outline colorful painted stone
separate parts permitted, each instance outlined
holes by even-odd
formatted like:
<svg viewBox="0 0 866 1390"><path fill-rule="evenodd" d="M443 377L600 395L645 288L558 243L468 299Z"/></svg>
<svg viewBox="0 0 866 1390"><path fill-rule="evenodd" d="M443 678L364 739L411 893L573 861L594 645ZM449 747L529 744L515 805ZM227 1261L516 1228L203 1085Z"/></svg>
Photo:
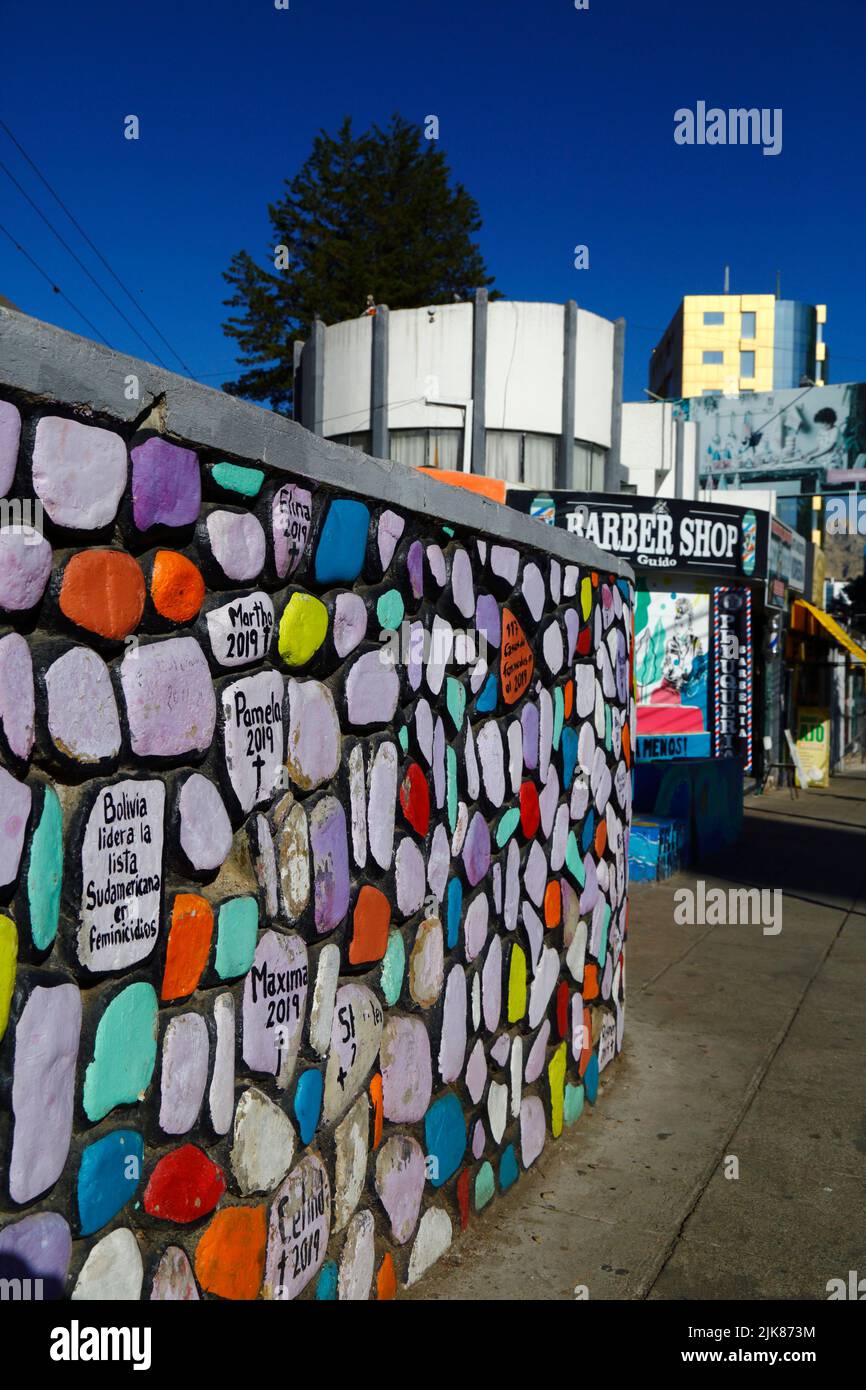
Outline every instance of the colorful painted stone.
<svg viewBox="0 0 866 1390"><path fill-rule="evenodd" d="M152 953L159 932L162 890L162 863L165 784L158 780L126 779L102 788L87 815L81 854L81 903L77 947L78 961L93 973L125 969Z"/></svg>
<svg viewBox="0 0 866 1390"><path fill-rule="evenodd" d="M206 1023L200 1014L189 1012L170 1018L163 1040L161 1070L159 1124L164 1133L174 1135L186 1134L196 1123L204 1097L208 1073L209 1043Z"/></svg>
<svg viewBox="0 0 866 1390"><path fill-rule="evenodd" d="M150 1296L150 1300L171 1301L198 1301L200 1297L191 1265L185 1251L180 1246L168 1246L163 1253L153 1277Z"/></svg>
<svg viewBox="0 0 866 1390"><path fill-rule="evenodd" d="M428 1172L431 1184L435 1188L445 1183L458 1169L466 1149L467 1136L465 1119L458 1098L451 1092L432 1103L424 1117L425 1139L428 1162Z"/></svg>
<svg viewBox="0 0 866 1390"><path fill-rule="evenodd" d="M35 733L35 697L32 659L28 642L20 634L12 632L0 639L0 730L12 756L26 762L32 751ZM5 403L0 401L0 421L2 421L2 407Z"/></svg>
<svg viewBox="0 0 866 1390"><path fill-rule="evenodd" d="M301 1073L296 1086L293 1105L302 1143L306 1145L310 1143L317 1128L321 1112L324 1084L322 1073L317 1069L310 1069Z"/></svg>
<svg viewBox="0 0 866 1390"><path fill-rule="evenodd" d="M397 1123L415 1123L425 1115L432 1091L432 1069L429 1034L423 1021L415 1017L390 1014L386 1020L382 1031L380 1052L382 1073L384 1118Z"/></svg>
<svg viewBox="0 0 866 1390"><path fill-rule="evenodd" d="M363 565L370 518L369 507L358 501L344 498L334 500L330 504L320 533L315 556L314 572L316 581L323 585L339 582L353 582L359 575Z"/></svg>
<svg viewBox="0 0 866 1390"><path fill-rule="evenodd" d="M264 1298L290 1300L296 1297L316 1275L325 1259L331 1220L331 1195L327 1172L320 1159L311 1153L303 1158L276 1193L270 1212L264 1287Z"/></svg>
<svg viewBox="0 0 866 1390"><path fill-rule="evenodd" d="M254 582L262 572L266 557L266 540L264 531L258 519L250 513L225 510L216 510L209 513L204 523L205 532L211 555L224 576L231 582L240 584Z"/></svg>
<svg viewBox="0 0 866 1390"><path fill-rule="evenodd" d="M507 705L512 705L518 701L528 688L534 668L534 658L525 634L518 620L507 607L502 610L502 643L500 659L500 674L503 698Z"/></svg>
<svg viewBox="0 0 866 1390"><path fill-rule="evenodd" d="M214 1210L224 1193L226 1184L222 1171L201 1149L192 1144L184 1144L168 1153L158 1161L151 1175L143 1197L144 1210L150 1215L170 1223L184 1225L197 1221Z"/></svg>
<svg viewBox="0 0 866 1390"><path fill-rule="evenodd" d="M312 498L309 490L294 484L286 484L274 491L270 510L274 565L277 579L289 578L297 570L303 556L310 530L312 515Z"/></svg>
<svg viewBox="0 0 866 1390"><path fill-rule="evenodd" d="M196 894L182 893L176 895L172 907L171 923L166 950L166 959L161 990L161 999L166 1000L186 998L196 989L208 960L213 933L213 911L207 900Z"/></svg>
<svg viewBox="0 0 866 1390"><path fill-rule="evenodd" d="M278 647L281 658L288 667L297 668L305 666L321 648L326 639L328 628L328 612L324 603L313 595L299 591L292 594L281 615L279 626Z"/></svg>
<svg viewBox="0 0 866 1390"><path fill-rule="evenodd" d="M108 667L96 652L86 647L76 646L69 649L45 670L44 677L47 700L47 727L49 736L59 756L79 764L94 764L115 761L121 749L121 725L115 695Z"/></svg>
<svg viewBox="0 0 866 1390"><path fill-rule="evenodd" d="M58 931L63 870L63 817L59 799L52 786L46 785L36 827L31 838L26 882L27 904L32 942L37 951L49 950Z"/></svg>
<svg viewBox="0 0 866 1390"><path fill-rule="evenodd" d="M127 478L127 456L125 442L118 433L56 416L44 416L37 422L33 450L32 478L34 490L50 519L58 526L83 531L96 531L114 521Z"/></svg>
<svg viewBox="0 0 866 1390"><path fill-rule="evenodd" d="M120 669L120 679L124 697L132 751L137 757L172 758L185 753L206 751L211 745L216 721L216 702L207 661L197 641L191 637L177 637L135 648L124 657Z"/></svg>
<svg viewBox="0 0 866 1390"><path fill-rule="evenodd" d="M340 766L341 742L339 722L330 689L316 681L290 678L287 683L287 697L288 719L286 735L286 763L292 782L303 790L310 790L332 779Z"/></svg>
<svg viewBox="0 0 866 1390"><path fill-rule="evenodd" d="M430 799L427 779L419 765L413 762L408 765L400 786L400 805L406 819L419 836L426 837L429 828L430 818Z"/></svg>
<svg viewBox="0 0 866 1390"><path fill-rule="evenodd" d="M259 921L258 902L251 895L226 900L219 906L215 971L220 980L230 980L246 974L252 965L256 946Z"/></svg>
<svg viewBox="0 0 866 1390"><path fill-rule="evenodd" d="M405 1244L410 1238L417 1224L426 1178L425 1156L418 1141L409 1135L397 1134L390 1137L382 1146L376 1160L375 1181L376 1191L389 1220L392 1238L399 1245Z"/></svg>
<svg viewBox="0 0 866 1390"><path fill-rule="evenodd" d="M142 1174L144 1149L143 1137L133 1130L116 1130L87 1146L82 1153L77 1182L77 1203L80 1235L90 1235L110 1222L134 1196Z"/></svg>
<svg viewBox="0 0 866 1390"><path fill-rule="evenodd" d="M310 842L313 860L314 917L317 934L329 933L342 923L349 909L350 887L346 817L342 804L333 797L326 796L316 804L310 816Z"/></svg>
<svg viewBox="0 0 866 1390"><path fill-rule="evenodd" d="M258 1089L250 1087L241 1094L235 1111L233 1141L230 1157L232 1172L241 1194L246 1196L259 1192L271 1193L281 1182L291 1166L295 1144L295 1133L290 1120L283 1110Z"/></svg>
<svg viewBox="0 0 866 1390"><path fill-rule="evenodd" d="M18 933L15 923L6 914L0 914L0 1039L5 1034L9 1018L11 1001L15 986L18 951Z"/></svg>
<svg viewBox="0 0 866 1390"><path fill-rule="evenodd" d="M296 934L280 934L268 929L259 938L253 963L244 983L242 1023L243 1039L242 1056L250 1070L275 1076L278 1088L285 1089L293 1072L306 1010L308 975L306 946Z"/></svg>
<svg viewBox="0 0 866 1390"><path fill-rule="evenodd" d="M68 1223L60 1214L53 1212L36 1212L5 1226L0 1232L0 1279L20 1278L41 1281L41 1294L44 1300L57 1300L63 1296L72 1252L72 1239Z"/></svg>
<svg viewBox="0 0 866 1390"><path fill-rule="evenodd" d="M64 568L58 599L60 611L70 624L108 639L121 640L136 630L142 618L146 594L144 577L137 561L125 552L111 549L89 549L73 554Z"/></svg>
<svg viewBox="0 0 866 1390"><path fill-rule="evenodd" d="M250 1300L257 1297L262 1285L267 1237L267 1209L263 1204L255 1207L237 1206L227 1207L217 1211L199 1241L195 1254L195 1275L203 1292L234 1300Z"/></svg>
<svg viewBox="0 0 866 1390"><path fill-rule="evenodd" d="M196 565L184 555L176 551L160 550L155 554L150 575L150 598L156 613L170 622L181 625L191 622L200 611L205 595L204 579Z"/></svg>
<svg viewBox="0 0 866 1390"><path fill-rule="evenodd" d="M353 929L349 949L349 962L353 965L375 962L382 959L387 949L391 912L390 904L384 893L373 885L365 884L361 888L353 915Z"/></svg>
<svg viewBox="0 0 866 1390"><path fill-rule="evenodd" d="M17 1021L11 1103L13 1120L11 1153L8 1172L9 1194L19 1205L30 1201L53 1186L65 1167L72 1129L75 1077L82 1013L81 995L75 984L62 984L52 987L34 986Z"/></svg>
<svg viewBox="0 0 866 1390"><path fill-rule="evenodd" d="M85 1073L82 1102L85 1113L91 1122L97 1122L119 1104L131 1104L141 1100L150 1083L156 1059L156 1041L158 1006L155 992L149 983L139 982L126 987L111 1000L103 1012L97 1027L92 1058Z"/></svg>
<svg viewBox="0 0 866 1390"><path fill-rule="evenodd" d="M153 435L131 449L133 520L138 531L146 531L153 526L182 527L192 525L198 517L201 503L201 481L198 460L194 452Z"/></svg>

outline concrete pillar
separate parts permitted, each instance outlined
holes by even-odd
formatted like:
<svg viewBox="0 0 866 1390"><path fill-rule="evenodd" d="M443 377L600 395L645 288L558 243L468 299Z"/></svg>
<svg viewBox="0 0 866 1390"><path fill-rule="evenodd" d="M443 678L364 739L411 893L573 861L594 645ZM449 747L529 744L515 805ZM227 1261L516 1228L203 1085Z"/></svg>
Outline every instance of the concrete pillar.
<svg viewBox="0 0 866 1390"><path fill-rule="evenodd" d="M302 361L304 346L303 340L293 340L293 393L292 418L300 423L302 412Z"/></svg>
<svg viewBox="0 0 866 1390"><path fill-rule="evenodd" d="M370 408L371 430L371 453L373 457L388 458L390 450L388 414L389 332L389 310L387 305L378 305L372 323L371 362L371 399Z"/></svg>
<svg viewBox="0 0 866 1390"><path fill-rule="evenodd" d="M622 317L614 322L613 381L611 426L611 443L605 463L604 484L604 492L620 492L621 443L622 437L622 407L625 327L627 323Z"/></svg>
<svg viewBox="0 0 866 1390"><path fill-rule="evenodd" d="M473 311L473 338L471 395L473 407L471 435L471 472L486 474L486 381L488 292L486 288L478 288L475 292Z"/></svg>
<svg viewBox="0 0 866 1390"><path fill-rule="evenodd" d="M302 361L301 420L305 428L316 434L322 435L323 414L324 340L324 323L317 317L313 322L309 338L304 346Z"/></svg>
<svg viewBox="0 0 866 1390"><path fill-rule="evenodd" d="M577 322L578 306L574 300L568 300L564 306L562 398L561 432L557 450L554 478L554 488L567 489L572 487L574 475L573 463L574 455L575 419Z"/></svg>

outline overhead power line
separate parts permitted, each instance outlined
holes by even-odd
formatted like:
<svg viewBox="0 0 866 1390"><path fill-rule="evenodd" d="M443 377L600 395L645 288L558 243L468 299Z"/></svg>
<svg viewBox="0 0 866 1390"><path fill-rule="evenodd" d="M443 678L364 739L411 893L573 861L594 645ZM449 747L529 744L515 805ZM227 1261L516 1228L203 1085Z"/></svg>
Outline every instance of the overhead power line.
<svg viewBox="0 0 866 1390"><path fill-rule="evenodd" d="M112 346L101 332L75 303L66 295L37 261L31 256L1 222L0 229L13 245L28 261L49 284L53 292L59 294L90 329L107 347Z"/></svg>

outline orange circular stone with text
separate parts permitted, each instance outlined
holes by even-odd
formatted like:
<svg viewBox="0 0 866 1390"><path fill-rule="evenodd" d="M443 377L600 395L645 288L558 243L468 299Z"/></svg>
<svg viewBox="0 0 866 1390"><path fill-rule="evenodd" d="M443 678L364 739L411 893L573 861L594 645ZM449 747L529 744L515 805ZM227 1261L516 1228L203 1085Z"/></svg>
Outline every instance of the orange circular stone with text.
<svg viewBox="0 0 866 1390"><path fill-rule="evenodd" d="M514 704L524 693L529 685L534 667L534 659L532 651L521 624L508 608L504 607L502 611L502 629L500 663L500 673L503 699L506 705Z"/></svg>
<svg viewBox="0 0 866 1390"><path fill-rule="evenodd" d="M145 599L145 584L141 568L133 557L119 550L107 549L87 549L71 557L64 571L59 594L59 608L66 618L77 626L109 639L123 639L135 630L142 617Z"/></svg>
<svg viewBox="0 0 866 1390"><path fill-rule="evenodd" d="M150 583L150 594L155 609L161 616L178 623L188 622L198 614L205 596L205 585L202 575L194 563L181 553L160 549L154 559Z"/></svg>

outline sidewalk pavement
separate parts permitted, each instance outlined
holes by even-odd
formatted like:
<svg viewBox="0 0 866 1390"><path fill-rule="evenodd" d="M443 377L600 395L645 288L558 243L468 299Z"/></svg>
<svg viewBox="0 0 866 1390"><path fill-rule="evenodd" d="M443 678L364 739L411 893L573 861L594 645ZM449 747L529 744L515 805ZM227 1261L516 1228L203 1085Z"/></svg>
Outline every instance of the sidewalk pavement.
<svg viewBox="0 0 866 1390"><path fill-rule="evenodd" d="M866 1276L866 1086L866 774L834 777L830 788L792 796L785 790L747 799L742 842L698 872L632 888L627 964L626 1030L624 1053L604 1074L597 1104L556 1142L549 1140L541 1157L507 1197L499 1198L409 1294L414 1299L574 1299L575 1285L587 1285L590 1299L826 1299L828 1279ZM782 931L772 936L753 925L685 926L674 923L674 893L701 878L708 888L743 886L783 890Z"/></svg>

